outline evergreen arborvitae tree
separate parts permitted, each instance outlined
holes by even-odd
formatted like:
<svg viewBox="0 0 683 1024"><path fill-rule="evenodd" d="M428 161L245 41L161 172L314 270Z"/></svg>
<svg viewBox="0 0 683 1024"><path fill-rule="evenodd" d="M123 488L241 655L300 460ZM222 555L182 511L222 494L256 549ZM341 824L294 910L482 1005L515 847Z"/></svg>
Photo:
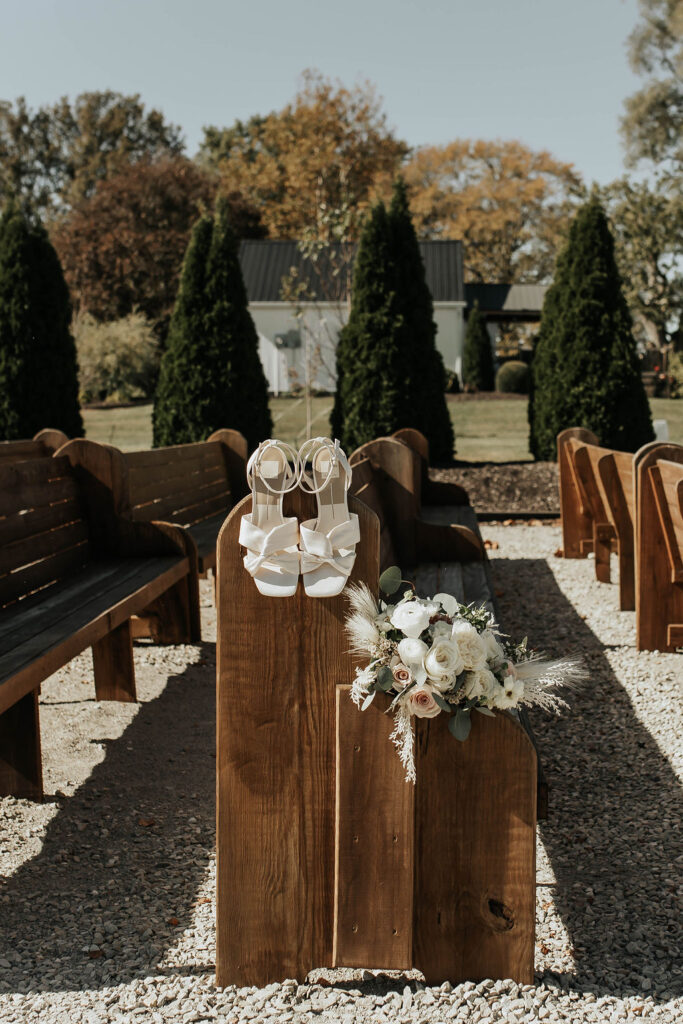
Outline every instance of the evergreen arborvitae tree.
<svg viewBox="0 0 683 1024"><path fill-rule="evenodd" d="M44 427L59 429L72 437L82 435L83 429L78 400L78 371L75 344L70 330L71 302L59 260L44 228L39 223L32 223L18 207L10 204L0 219L0 439L12 440L30 437Z"/></svg>
<svg viewBox="0 0 683 1024"><path fill-rule="evenodd" d="M248 310L247 297L238 257L238 243L228 221L229 206L220 199L213 217L203 216L195 225L185 257L178 294L160 370L153 415L155 446L201 441L221 426L239 430L244 434L251 450L271 434L272 424L268 403L267 384L258 353L258 335Z"/></svg>
<svg viewBox="0 0 683 1024"><path fill-rule="evenodd" d="M479 391L493 391L495 386L493 359L490 339L484 317L479 310L477 302L468 314L464 345L462 374L465 387Z"/></svg>
<svg viewBox="0 0 683 1024"><path fill-rule="evenodd" d="M539 335L532 364L533 389L529 412L530 426L530 449L536 459L554 460L556 456L556 436L563 429L577 425L593 431L602 445L632 452L654 438L650 410L641 379L631 321L614 256L614 245L604 212L597 198L593 197L578 212L572 224L567 245L558 258L554 281L545 298Z"/></svg>
<svg viewBox="0 0 683 1024"><path fill-rule="evenodd" d="M436 347L431 295L426 285L424 269L409 211L403 182L396 185L390 211L381 203L374 207L362 233L355 264L349 322L341 332L337 352L337 387L331 421L332 430L347 450L402 427L414 427L422 431L429 441L431 456L435 462L451 461L453 451L453 430L445 399L445 375L442 359Z"/></svg>

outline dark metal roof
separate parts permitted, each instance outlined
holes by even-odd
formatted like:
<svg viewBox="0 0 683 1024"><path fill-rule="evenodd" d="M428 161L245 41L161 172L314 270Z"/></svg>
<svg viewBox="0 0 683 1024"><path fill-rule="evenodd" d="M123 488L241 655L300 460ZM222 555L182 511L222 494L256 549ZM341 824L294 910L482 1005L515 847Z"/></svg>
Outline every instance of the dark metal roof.
<svg viewBox="0 0 683 1024"><path fill-rule="evenodd" d="M261 240L243 240L240 245L240 261L249 301L254 302L274 302L282 300L282 279L290 274L293 266L297 269L299 279L310 285L315 290L325 272L322 260L314 270L302 256L295 241ZM425 268L427 282L434 302L465 301L462 244L458 241L426 241L419 244ZM336 278L331 288L323 289L327 295L340 289L345 292L345 283ZM345 294L335 295L335 298L346 298ZM318 288L318 298L325 299Z"/></svg>
<svg viewBox="0 0 683 1024"><path fill-rule="evenodd" d="M477 301L481 312L491 319L502 319L535 320L539 319L548 285L532 284L477 284L465 284L466 308L471 309Z"/></svg>

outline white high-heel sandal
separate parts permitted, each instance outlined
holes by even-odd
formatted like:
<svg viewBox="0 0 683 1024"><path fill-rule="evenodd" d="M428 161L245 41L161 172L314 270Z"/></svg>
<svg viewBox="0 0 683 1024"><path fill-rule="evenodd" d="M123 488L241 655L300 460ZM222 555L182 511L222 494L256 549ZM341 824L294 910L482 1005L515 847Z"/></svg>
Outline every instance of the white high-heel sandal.
<svg viewBox="0 0 683 1024"><path fill-rule="evenodd" d="M360 539L358 516L349 512L347 494L351 481L351 469L345 454L337 440L333 442L328 438L320 437L307 440L299 451L301 489L317 495L318 517L300 524L301 568L305 592L309 596L319 598L332 597L341 593L353 568L356 555L355 548ZM310 476L305 467L308 459L311 464Z"/></svg>
<svg viewBox="0 0 683 1024"><path fill-rule="evenodd" d="M287 597L295 595L300 569L299 530L297 517L283 517L283 495L298 486L300 475L300 464L297 452L281 440L270 439L262 442L247 463L247 478L252 494L252 512L243 516L240 525L239 543L248 550L243 562L262 595L270 597Z"/></svg>

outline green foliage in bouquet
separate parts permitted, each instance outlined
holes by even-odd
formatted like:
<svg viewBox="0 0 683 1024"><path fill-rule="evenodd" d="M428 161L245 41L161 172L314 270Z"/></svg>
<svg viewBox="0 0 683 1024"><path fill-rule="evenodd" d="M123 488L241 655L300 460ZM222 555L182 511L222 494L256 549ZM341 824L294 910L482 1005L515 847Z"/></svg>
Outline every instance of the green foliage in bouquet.
<svg viewBox="0 0 683 1024"><path fill-rule="evenodd" d="M563 429L575 426L591 429L605 446L632 452L654 438L649 407L641 379L631 321L614 255L614 244L604 212L597 198L593 197L579 211L572 224L567 245L558 258L554 280L545 297L540 331L532 365L532 387L529 405L530 449L536 459L552 460L556 459L556 436Z"/></svg>
<svg viewBox="0 0 683 1024"><path fill-rule="evenodd" d="M203 440L216 429L227 426L243 432L252 450L273 431L268 403L267 384L258 353L258 335L248 309L247 296L238 257L238 242L229 222L229 204L219 199L214 216L203 216L195 225L185 257L178 296L171 321L166 349L162 358L153 414L154 444L160 446Z"/></svg>
<svg viewBox="0 0 683 1024"><path fill-rule="evenodd" d="M78 399L78 375L75 343L71 331L71 302L58 257L42 225L30 221L18 207L9 204L0 219L0 439L11 440L30 437L44 427L59 429L71 437L81 435L83 431Z"/></svg>

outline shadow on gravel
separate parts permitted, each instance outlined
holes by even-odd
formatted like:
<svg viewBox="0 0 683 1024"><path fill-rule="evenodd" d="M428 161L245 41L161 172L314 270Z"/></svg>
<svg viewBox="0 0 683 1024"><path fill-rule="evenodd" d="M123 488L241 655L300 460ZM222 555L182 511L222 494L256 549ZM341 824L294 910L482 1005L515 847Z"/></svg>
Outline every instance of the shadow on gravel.
<svg viewBox="0 0 683 1024"><path fill-rule="evenodd" d="M12 969L0 972L0 981L10 981L10 991L46 991L95 989L155 974L160 959L189 925L198 890L206 876L215 836L215 644L200 644L201 662L191 665L180 675L170 676L160 696L140 706L135 718L118 739L108 742L105 758L73 796L56 798L61 808L49 824L41 852L0 885L0 959L10 959ZM83 950L97 943L102 952Z"/></svg>
<svg viewBox="0 0 683 1024"><path fill-rule="evenodd" d="M502 629L514 636L529 634L530 645L554 655L583 653L591 678L583 690L570 696L571 709L558 719L535 712L531 717L550 788L549 818L539 826L558 883L550 890L574 949L575 973L557 980L576 989L614 995L640 994L660 998L681 990L681 976L676 967L683 939L675 892L681 873L680 825L683 809L683 794L674 770L642 723L605 656L603 646L559 588L546 561L538 559L495 559L492 564L497 589ZM550 983L555 975L546 971L543 979Z"/></svg>

